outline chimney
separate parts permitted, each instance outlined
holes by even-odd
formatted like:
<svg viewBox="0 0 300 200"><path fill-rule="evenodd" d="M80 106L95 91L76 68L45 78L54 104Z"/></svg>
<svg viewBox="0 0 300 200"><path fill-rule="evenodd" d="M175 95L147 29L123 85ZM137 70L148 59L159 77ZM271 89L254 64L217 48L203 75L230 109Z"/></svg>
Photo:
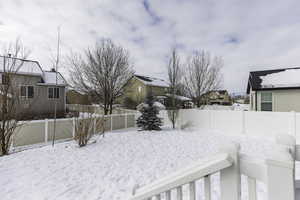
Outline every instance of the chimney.
<svg viewBox="0 0 300 200"><path fill-rule="evenodd" d="M56 72L55 68L51 68L51 72Z"/></svg>

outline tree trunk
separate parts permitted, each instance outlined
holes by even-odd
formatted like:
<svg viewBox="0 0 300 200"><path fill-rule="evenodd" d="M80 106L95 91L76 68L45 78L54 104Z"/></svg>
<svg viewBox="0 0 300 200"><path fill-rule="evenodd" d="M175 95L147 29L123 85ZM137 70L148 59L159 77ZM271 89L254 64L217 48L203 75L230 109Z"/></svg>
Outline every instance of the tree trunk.
<svg viewBox="0 0 300 200"><path fill-rule="evenodd" d="M172 113L172 121L173 129L175 129L175 108Z"/></svg>
<svg viewBox="0 0 300 200"><path fill-rule="evenodd" d="M110 114L114 113L113 112L113 101L110 101L110 105L109 106L110 110Z"/></svg>
<svg viewBox="0 0 300 200"><path fill-rule="evenodd" d="M8 151L5 144L5 137L3 136L1 140L1 149L0 156L5 155L9 154L8 153Z"/></svg>

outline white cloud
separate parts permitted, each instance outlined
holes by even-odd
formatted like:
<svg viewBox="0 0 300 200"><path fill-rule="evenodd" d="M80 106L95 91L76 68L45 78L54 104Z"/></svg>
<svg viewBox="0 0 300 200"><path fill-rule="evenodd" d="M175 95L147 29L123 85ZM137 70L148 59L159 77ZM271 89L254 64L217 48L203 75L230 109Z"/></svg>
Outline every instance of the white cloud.
<svg viewBox="0 0 300 200"><path fill-rule="evenodd" d="M93 45L99 38L108 37L129 49L135 64L135 70L140 73L164 77L167 58L171 48L177 45L181 53L185 57L196 49L203 49L208 50L215 55L222 56L225 62L224 73L224 88L228 89L233 92L245 91L249 70L296 66L300 66L300 62L298 58L300 37L298 33L300 29L300 22L297 17L300 10L300 2L291 0L283 1L262 1L258 0L248 1L229 0L225 1L212 0L208 1L188 0L149 0L145 2L141 0L104 0L100 1L92 0L74 0L70 1L52 0L11 0L0 3L0 43L12 41L19 35L24 43L33 50L31 58L40 61L44 68L50 68L50 56L55 49L57 26L61 26L62 44L62 54L67 54L71 49L80 50Z"/></svg>

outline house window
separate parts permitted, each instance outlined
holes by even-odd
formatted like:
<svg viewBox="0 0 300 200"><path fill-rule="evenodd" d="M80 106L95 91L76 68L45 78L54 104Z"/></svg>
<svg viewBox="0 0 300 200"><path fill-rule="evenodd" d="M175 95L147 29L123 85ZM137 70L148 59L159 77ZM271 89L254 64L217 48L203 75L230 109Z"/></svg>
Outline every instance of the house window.
<svg viewBox="0 0 300 200"><path fill-rule="evenodd" d="M21 86L20 89L20 96L26 98L33 98L34 96L34 87L32 86Z"/></svg>
<svg viewBox="0 0 300 200"><path fill-rule="evenodd" d="M142 87L140 86L138 86L138 92L140 93L142 91Z"/></svg>
<svg viewBox="0 0 300 200"><path fill-rule="evenodd" d="M48 88L48 98L53 99L59 99L59 88L57 87L53 88Z"/></svg>
<svg viewBox="0 0 300 200"><path fill-rule="evenodd" d="M272 111L272 93L268 92L264 92L266 93L261 93L261 111Z"/></svg>
<svg viewBox="0 0 300 200"><path fill-rule="evenodd" d="M1 74L1 83L5 85L8 85L9 83L9 75L7 74Z"/></svg>

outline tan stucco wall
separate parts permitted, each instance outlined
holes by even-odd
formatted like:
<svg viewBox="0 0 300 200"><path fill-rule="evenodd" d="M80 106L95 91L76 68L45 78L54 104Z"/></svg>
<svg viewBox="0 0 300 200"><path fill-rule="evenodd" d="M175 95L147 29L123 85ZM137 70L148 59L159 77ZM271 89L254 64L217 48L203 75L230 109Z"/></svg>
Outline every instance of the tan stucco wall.
<svg viewBox="0 0 300 200"><path fill-rule="evenodd" d="M165 95L167 92L167 88L154 86L145 85L144 83L137 79L133 77L131 80L129 80L124 89L124 94L121 98L121 101L123 101L126 97L131 99L138 103L140 103L144 101L148 93L149 92L151 91L154 96L158 96ZM141 90L139 92L139 88L140 86Z"/></svg>
<svg viewBox="0 0 300 200"><path fill-rule="evenodd" d="M256 92L257 96L257 110L260 111L261 111L261 93L264 92L271 92L272 94L272 110L276 112L286 112L293 111L300 112L300 89L291 89L289 90L278 90L262 91L258 91ZM254 109L251 110L255 110L255 103L254 105ZM255 102L255 97L254 100Z"/></svg>
<svg viewBox="0 0 300 200"><path fill-rule="evenodd" d="M70 90L66 92L66 98L67 104L77 104L86 105L90 105L91 103L89 99L89 96L87 95L81 94L75 91L71 90Z"/></svg>
<svg viewBox="0 0 300 200"><path fill-rule="evenodd" d="M132 78L127 84L124 89L124 94L122 98L124 101L124 98L129 98L137 102L142 102L145 97L146 97L147 93L147 89L146 85L145 85L140 81L135 78ZM141 87L140 92L139 91L139 87Z"/></svg>

